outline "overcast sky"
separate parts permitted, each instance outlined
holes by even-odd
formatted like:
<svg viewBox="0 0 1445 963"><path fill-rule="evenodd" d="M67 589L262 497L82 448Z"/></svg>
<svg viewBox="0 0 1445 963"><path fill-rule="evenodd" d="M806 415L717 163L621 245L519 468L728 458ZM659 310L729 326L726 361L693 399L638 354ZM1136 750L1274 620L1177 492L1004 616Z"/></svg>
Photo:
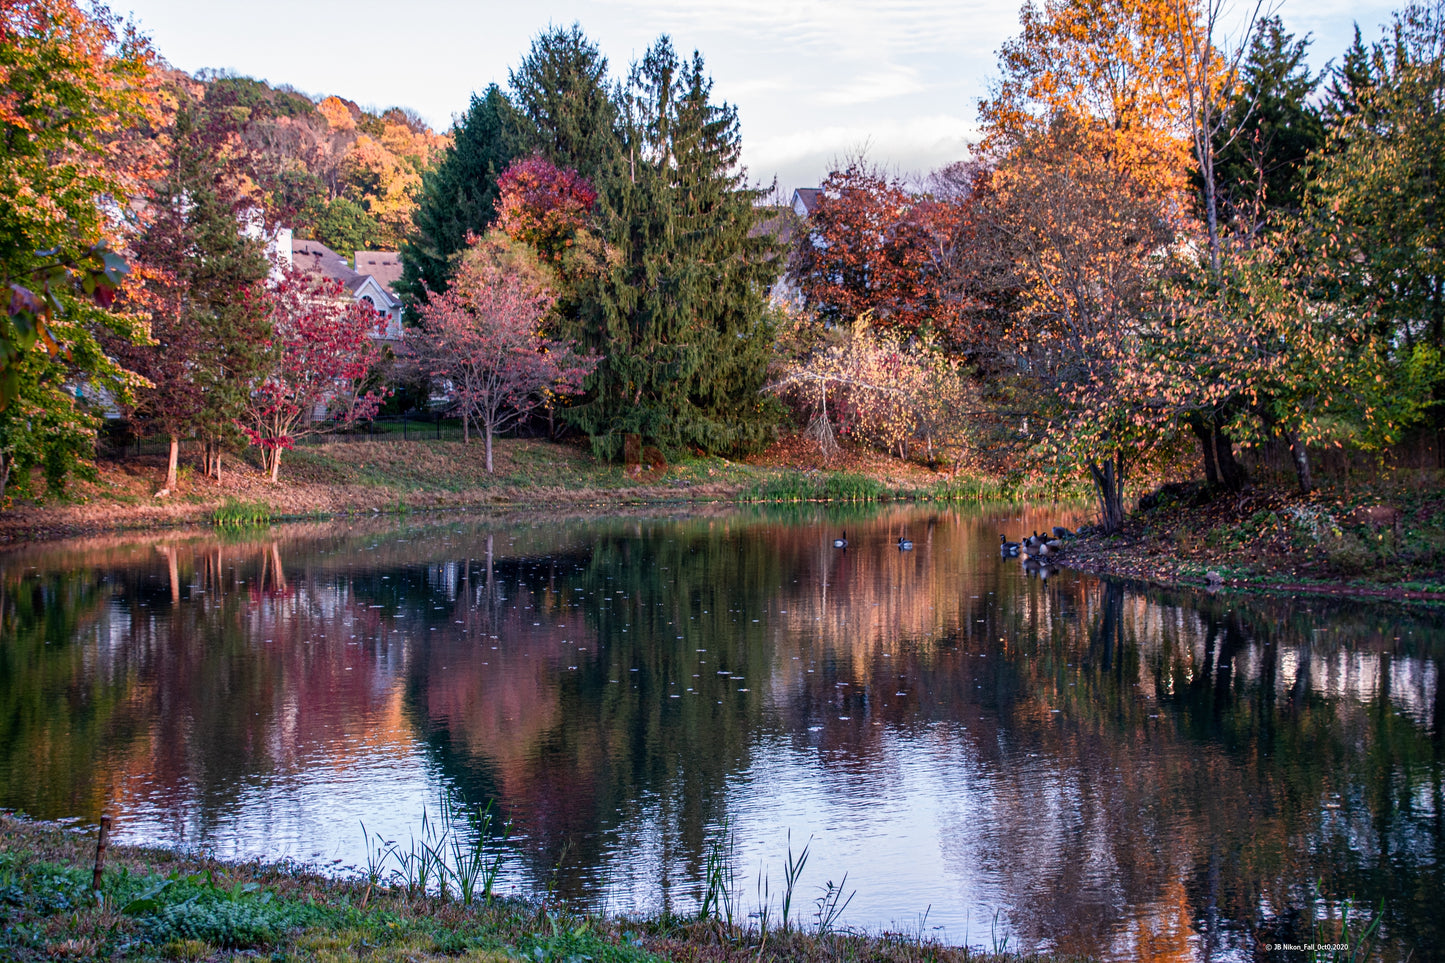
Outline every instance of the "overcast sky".
<svg viewBox="0 0 1445 963"><path fill-rule="evenodd" d="M338 94L367 107L411 106L442 131L465 109L470 95L494 81L502 85L543 27L577 21L608 58L616 76L661 33L670 33L679 52L701 51L715 80L715 97L739 108L746 162L755 181L769 182L775 175L784 190L817 184L834 160L866 149L868 158L906 175L922 173L965 156L975 131L975 106L995 72L995 51L1017 28L1019 4L1013 0L563 0L455 3L442 0L352 0L236 0L226 3L168 0L114 0L117 12L130 12L170 64L187 71L221 68L314 94ZM1292 0L1278 7L1290 30L1314 35L1313 60L1318 69L1345 49L1357 19L1367 40L1376 38L1393 4L1339 0Z"/></svg>

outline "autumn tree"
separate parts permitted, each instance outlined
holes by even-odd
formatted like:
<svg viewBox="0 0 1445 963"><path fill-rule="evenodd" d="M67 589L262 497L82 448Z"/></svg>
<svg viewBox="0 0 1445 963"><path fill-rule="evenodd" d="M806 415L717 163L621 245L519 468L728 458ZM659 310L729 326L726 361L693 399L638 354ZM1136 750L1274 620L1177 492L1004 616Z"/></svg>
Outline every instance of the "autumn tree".
<svg viewBox="0 0 1445 963"><path fill-rule="evenodd" d="M464 437L469 440L468 425L475 424L483 431L487 472L494 472L494 437L555 397L576 394L599 358L578 354L570 343L545 337L541 332L555 298L540 282L546 276L545 269L495 235L475 243L463 258L447 292L434 295L421 308L421 330L412 341L429 373L447 388L464 423Z"/></svg>
<svg viewBox="0 0 1445 963"><path fill-rule="evenodd" d="M16 0L0 8L0 197L0 267L7 310L0 320L0 490L27 485L30 468L42 467L51 490L58 492L93 449L97 421L87 401L101 389L123 399L132 379L101 347L105 336L128 340L143 336L135 318L106 310L125 267L116 255L126 241L114 208L142 195L155 155L147 143L126 141L127 131L148 123L157 114L156 59L148 44L101 6L87 9L66 0Z"/></svg>
<svg viewBox="0 0 1445 963"><path fill-rule="evenodd" d="M1013 446L1019 456L1034 464L1087 472L1097 486L1103 527L1111 531L1123 521L1123 492L1129 472L1150 456L1152 445L1168 427L1168 416L1119 393L1139 365L1138 340L1157 310L1155 278L1169 271L1176 232L1167 200L1118 162L1113 132L1096 122L1060 115L1048 129L1030 133L1017 142L989 176L972 244L979 283L1013 292L1005 325L998 333L997 387L1016 413Z"/></svg>
<svg viewBox="0 0 1445 963"><path fill-rule="evenodd" d="M514 158L525 153L528 141L527 122L495 84L482 95L473 95L469 109L452 131L452 142L423 176L418 205L412 216L412 232L402 246L403 275L396 289L415 304L435 293L445 292L449 284L453 256L465 249L471 237L484 235L497 217L497 180Z"/></svg>
<svg viewBox="0 0 1445 963"><path fill-rule="evenodd" d="M577 231L589 222L598 196L593 185L574 170L558 167L540 156L534 155L512 162L498 179L498 228L510 237L531 247L547 262L557 266L572 243Z"/></svg>
<svg viewBox="0 0 1445 963"><path fill-rule="evenodd" d="M115 344L116 355L150 382L138 392L129 413L141 424L170 440L164 491L176 488L180 442L184 439L201 439L205 473L219 478L221 449L236 438L234 424L244 407L253 380L264 370L270 327L256 300L270 268L260 240L242 235L238 218L249 203L220 157L227 130L217 128L184 92L174 92L179 105L168 127L158 132L166 144L163 173L152 183L145 227L133 242L137 265L146 282L131 301L150 316L150 342L143 345Z"/></svg>
<svg viewBox="0 0 1445 963"><path fill-rule="evenodd" d="M272 333L270 344L271 369L251 387L240 422L247 439L261 450L263 466L273 484L278 480L282 452L291 449L300 437L331 431L373 417L383 398L384 391L367 389L367 376L379 353L373 338L384 325L384 319L369 307L350 299L337 281L289 268L266 288L261 298Z"/></svg>
<svg viewBox="0 0 1445 963"><path fill-rule="evenodd" d="M1429 402L1429 386L1438 371L1438 358L1431 352L1412 353L1400 362L1393 378L1380 376L1394 367L1395 347L1371 332L1350 303L1321 298L1315 265L1294 240L1276 237L1274 244L1253 246L1225 261L1223 283L1216 288L1186 283L1168 299L1167 314L1146 336L1144 362L1129 369L1120 391L1134 403L1186 413L1210 409L1229 419L1221 426L1246 445L1281 438L1288 444L1300 492L1309 493L1314 485L1308 445L1337 444L1377 451L1399 440L1402 429L1419 420Z"/></svg>
<svg viewBox="0 0 1445 963"><path fill-rule="evenodd" d="M867 313L850 323L818 329L815 322L800 316L793 323L814 329L798 338L779 339L784 346L765 391L787 398L809 418L804 434L816 441L824 458L832 458L839 452L838 436L851 437L901 458L922 454L927 460L958 464L969 447L969 419L973 393L958 361L945 353L932 335L908 336L895 329L875 329Z"/></svg>
<svg viewBox="0 0 1445 963"><path fill-rule="evenodd" d="M1178 71L1174 84L1182 90L1180 124L1188 133L1201 194L1208 264L1217 284L1221 276L1222 246L1219 218L1219 181L1218 160L1221 149L1229 149L1242 135L1240 123L1252 110L1253 103L1239 103L1241 66L1250 47L1246 41L1233 44L1224 35L1223 18L1234 15L1227 0L1169 0L1168 25L1174 46L1172 61ZM1243 30L1245 41L1254 33L1265 0L1254 0Z"/></svg>
<svg viewBox="0 0 1445 963"><path fill-rule="evenodd" d="M1112 140L1108 147L1116 164L1147 190L1183 196L1189 151L1186 102L1174 22L1174 0L1046 0L1041 4L1027 2L1020 13L1021 31L998 51L1000 75L978 107L984 131L983 153L998 156L1027 134L1045 129L1062 115L1073 122L1086 121Z"/></svg>
<svg viewBox="0 0 1445 963"><path fill-rule="evenodd" d="M607 457L621 453L624 434L637 433L666 449L694 447L710 452L744 450L766 439L773 411L760 397L770 353L772 326L764 294L779 268L779 252L772 238L754 230L764 192L748 184L741 163L736 109L712 101L712 86L700 55L681 61L665 35L634 65L622 100L622 150L599 187L599 231L608 246L608 260L585 294L586 308L575 321L579 343L607 355L589 380L586 398L567 410L567 418L593 438L594 450Z"/></svg>
<svg viewBox="0 0 1445 963"><path fill-rule="evenodd" d="M227 148L228 162L248 171L253 199L273 221L291 225L299 236L316 238L341 251L396 246L408 231L421 187L421 176L446 140L433 132L412 112L395 108L376 114L334 94L317 102L284 87L276 88L250 78L202 72L196 76L207 113L228 119L235 132Z"/></svg>
<svg viewBox="0 0 1445 963"><path fill-rule="evenodd" d="M927 195L910 192L897 179L856 160L824 179L817 204L791 255L790 271L801 287L805 307L829 323L849 323L867 313L875 326L913 332L926 327L946 331L952 326L953 308L945 286L958 224L958 208Z"/></svg>

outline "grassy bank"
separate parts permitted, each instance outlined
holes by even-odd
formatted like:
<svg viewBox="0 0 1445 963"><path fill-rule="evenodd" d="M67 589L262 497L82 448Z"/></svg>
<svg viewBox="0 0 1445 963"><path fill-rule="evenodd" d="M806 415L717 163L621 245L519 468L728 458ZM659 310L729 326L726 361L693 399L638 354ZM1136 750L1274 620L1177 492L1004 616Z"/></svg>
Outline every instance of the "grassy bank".
<svg viewBox="0 0 1445 963"><path fill-rule="evenodd" d="M947 947L918 934L862 934L773 928L765 934L755 925L744 931L715 917L630 919L575 912L561 905L502 899L445 900L361 880L337 881L291 865L239 864L157 850L110 846L99 891L92 889L96 841L94 829L70 829L0 814L0 958L16 961L114 959L329 961L364 960L376 963L437 961L647 963L660 960L766 963L773 961L875 961L879 962L1073 960Z"/></svg>
<svg viewBox="0 0 1445 963"><path fill-rule="evenodd" d="M280 482L272 485L253 462L227 461L219 483L183 469L177 489L158 497L164 476L164 455L154 452L101 462L95 480L75 482L66 499L14 500L0 513L0 542L124 530L200 524L251 525L277 520L474 508L612 506L700 502L744 502L928 500L951 501L1051 498L1058 492L1011 488L998 479L945 476L918 465L861 452L829 465L811 464L786 446L746 463L699 455L651 472L596 460L584 445L505 439L497 444L495 474L485 472L481 446L447 439L338 441L303 446L284 455Z"/></svg>
<svg viewBox="0 0 1445 963"><path fill-rule="evenodd" d="M1069 546L1064 560L1069 566L1171 585L1207 585L1212 581L1224 588L1288 592L1321 592L1445 601L1445 480L1439 472L1415 472L1363 484L1323 487L1307 496L1287 488L1261 486L1241 493L1213 492L1199 484L1168 486L1142 500L1118 534L1090 534Z"/></svg>

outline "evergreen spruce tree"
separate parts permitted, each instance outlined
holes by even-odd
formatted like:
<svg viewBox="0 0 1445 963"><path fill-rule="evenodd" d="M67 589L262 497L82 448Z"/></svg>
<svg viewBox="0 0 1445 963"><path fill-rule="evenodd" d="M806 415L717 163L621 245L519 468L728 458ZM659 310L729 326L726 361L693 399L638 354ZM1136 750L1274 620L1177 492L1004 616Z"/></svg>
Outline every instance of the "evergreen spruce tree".
<svg viewBox="0 0 1445 963"><path fill-rule="evenodd" d="M1273 16L1261 20L1243 68L1240 87L1229 106L1229 118L1219 131L1216 170L1224 211L1240 232L1254 236L1281 213L1298 211L1304 202L1307 155L1323 146L1326 134L1317 108L1310 102L1320 79L1310 73L1306 60L1309 39L1297 39L1286 31L1279 17Z"/></svg>
<svg viewBox="0 0 1445 963"><path fill-rule="evenodd" d="M496 218L497 179L513 158L525 152L531 139L525 116L519 114L505 94L494 84L481 96L473 95L467 115L453 128L453 141L433 168L423 174L422 193L413 216L413 234L402 246L403 275L396 288L411 304L425 300L426 291L443 292L448 287L452 257L466 246L468 233L483 236Z"/></svg>
<svg viewBox="0 0 1445 963"><path fill-rule="evenodd" d="M1364 110L1368 95L1375 85L1378 51L1373 51L1364 44L1359 26L1356 23L1352 42L1341 58L1340 63L1333 68L1322 107L1323 122L1335 136L1349 119Z"/></svg>
<svg viewBox="0 0 1445 963"><path fill-rule="evenodd" d="M518 110L530 121L534 149L559 167L572 168L593 181L609 167L618 148L614 126L617 112L607 86L608 61L575 23L569 28L554 27L538 36L520 67L509 75L513 98Z"/></svg>
<svg viewBox="0 0 1445 963"><path fill-rule="evenodd" d="M771 236L753 232L763 191L748 185L739 163L740 141L735 108L710 102L711 88L700 54L682 63L664 35L632 70L621 104L620 151L600 188L600 227L608 245L607 263L579 311L577 340L605 356L589 382L590 397L566 412L571 421L591 436L597 454L613 458L620 450L624 433L636 433L668 450L696 447L711 452L743 450L763 443L771 426L772 408L760 396L773 333L764 293L782 260Z"/></svg>

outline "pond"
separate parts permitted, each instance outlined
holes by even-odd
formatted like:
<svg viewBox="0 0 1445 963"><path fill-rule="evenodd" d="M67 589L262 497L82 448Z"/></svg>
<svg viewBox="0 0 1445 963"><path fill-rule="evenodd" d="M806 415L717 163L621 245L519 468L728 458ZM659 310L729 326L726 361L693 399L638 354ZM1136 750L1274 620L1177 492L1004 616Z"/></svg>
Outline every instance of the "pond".
<svg viewBox="0 0 1445 963"><path fill-rule="evenodd" d="M111 812L121 841L204 848L224 857L290 858L339 872L358 872L387 840L405 847L444 816L488 805L511 834L490 844L503 858L499 889L619 912L696 911L710 855L724 856L738 917L779 905L787 864L808 848L791 913L809 926L829 883L842 893L842 925L936 937L960 945L1072 951L1112 959L1254 959L1263 943L1306 943L1377 924L1383 958L1439 959L1445 936L1444 621L1437 610L1349 601L1149 589L1062 570L1045 577L999 555L997 539L1070 519L1058 513L900 508L865 512L807 508L598 518L441 516L288 526L241 535L187 534L21 547L0 555L0 808L92 822Z"/></svg>

